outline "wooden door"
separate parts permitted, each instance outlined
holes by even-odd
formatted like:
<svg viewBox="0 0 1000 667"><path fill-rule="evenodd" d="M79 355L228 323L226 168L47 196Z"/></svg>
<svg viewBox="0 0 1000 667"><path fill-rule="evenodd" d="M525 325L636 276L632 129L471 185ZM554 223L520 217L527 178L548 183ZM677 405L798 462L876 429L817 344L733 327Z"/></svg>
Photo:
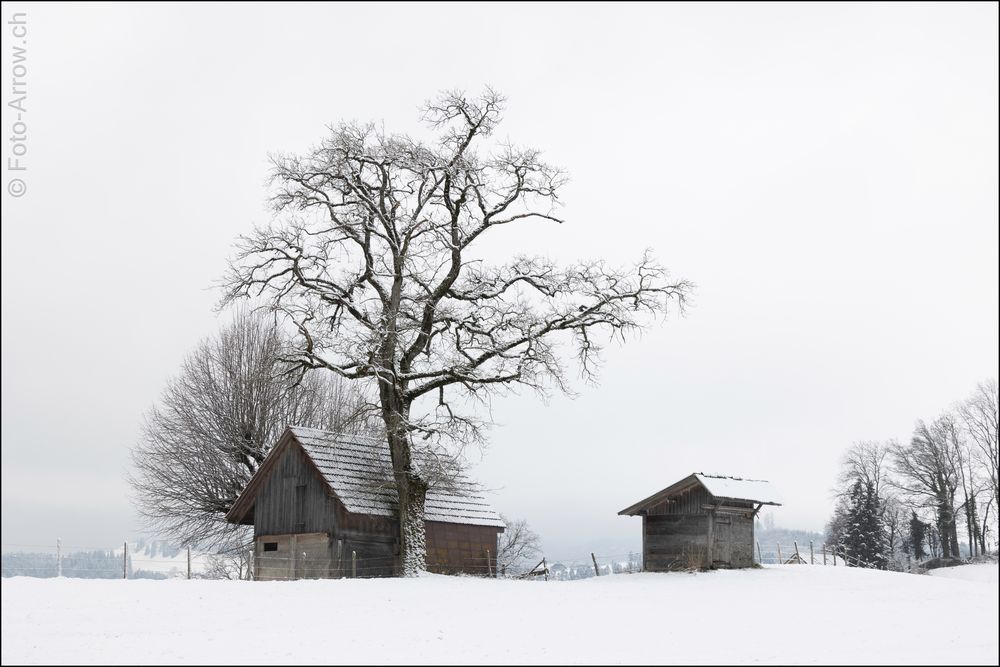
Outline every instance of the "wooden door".
<svg viewBox="0 0 1000 667"><path fill-rule="evenodd" d="M730 564L732 557L732 517L725 514L716 514L714 519L713 532L713 563Z"/></svg>

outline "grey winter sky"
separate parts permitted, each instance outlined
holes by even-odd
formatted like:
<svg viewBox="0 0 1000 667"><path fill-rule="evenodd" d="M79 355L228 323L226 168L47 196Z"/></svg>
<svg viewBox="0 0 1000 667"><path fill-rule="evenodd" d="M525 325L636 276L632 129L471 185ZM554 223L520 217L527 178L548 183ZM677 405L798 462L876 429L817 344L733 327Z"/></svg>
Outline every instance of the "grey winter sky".
<svg viewBox="0 0 1000 667"><path fill-rule="evenodd" d="M264 206L267 153L304 151L339 119L384 120L387 128L430 137L418 120L417 106L441 89L495 87L509 98L500 135L541 150L572 177L563 195L565 223L497 236L496 252L534 251L560 259L601 258L625 263L650 246L673 273L699 285L689 313L607 352L600 385L541 405L531 393L495 402L491 444L475 471L503 513L524 518L541 534L550 557L575 556L592 541L638 545L639 523L616 512L694 470L771 479L787 502L774 513L778 525L820 530L828 517L838 459L853 440L908 438L917 419L931 419L998 370L998 17L996 4L682 5L38 5L12 2L3 4L3 138L14 136L13 45L25 47L25 172L4 171L27 184L23 197L2 194L2 542L7 545L111 545L140 532L124 479L142 418L186 353L221 324L211 285L222 274L235 237L269 218ZM26 12L26 45L8 20ZM3 141L4 165L19 141Z"/></svg>

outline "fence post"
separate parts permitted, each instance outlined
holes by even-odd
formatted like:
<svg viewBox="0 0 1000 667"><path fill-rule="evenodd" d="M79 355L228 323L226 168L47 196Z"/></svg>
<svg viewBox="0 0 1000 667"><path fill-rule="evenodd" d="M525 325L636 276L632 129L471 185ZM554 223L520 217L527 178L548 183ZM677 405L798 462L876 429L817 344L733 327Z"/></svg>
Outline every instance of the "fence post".
<svg viewBox="0 0 1000 667"><path fill-rule="evenodd" d="M487 547L486 552L486 556L488 576L493 578L493 574L492 567L490 557L490 551Z"/></svg>
<svg viewBox="0 0 1000 667"><path fill-rule="evenodd" d="M762 553L760 545L759 540L756 541L758 556L758 560L759 564L763 565Z"/></svg>
<svg viewBox="0 0 1000 667"><path fill-rule="evenodd" d="M776 543L777 551L778 564L782 564L783 559L782 556L780 548L780 543L778 543L777 545Z"/></svg>
<svg viewBox="0 0 1000 667"><path fill-rule="evenodd" d="M803 559L802 559L797 545L797 541L793 540L793 544L794 546L797 564L801 563Z"/></svg>
<svg viewBox="0 0 1000 667"><path fill-rule="evenodd" d="M124 542L123 559L123 579L127 579L127 566L128 550L128 546L127 541Z"/></svg>
<svg viewBox="0 0 1000 667"><path fill-rule="evenodd" d="M189 544L187 547L187 579L190 580L191 578L191 549Z"/></svg>
<svg viewBox="0 0 1000 667"><path fill-rule="evenodd" d="M813 565L815 564L814 557L814 547L813 542L811 539L809 543L810 549L810 564Z"/></svg>
<svg viewBox="0 0 1000 667"><path fill-rule="evenodd" d="M837 545L834 545L833 554L833 566L837 566Z"/></svg>
<svg viewBox="0 0 1000 667"><path fill-rule="evenodd" d="M356 551L352 549L352 578L357 578L357 560Z"/></svg>
<svg viewBox="0 0 1000 667"><path fill-rule="evenodd" d="M600 576L600 574L596 559L596 558L593 552L591 554L594 567L595 571L595 576Z"/></svg>
<svg viewBox="0 0 1000 667"><path fill-rule="evenodd" d="M62 567L61 544L61 539L57 537L57 576L62 578Z"/></svg>
<svg viewBox="0 0 1000 667"><path fill-rule="evenodd" d="M544 580L548 582L548 574L546 561L544 557L543 557L542 561L543 569Z"/></svg>
<svg viewBox="0 0 1000 667"><path fill-rule="evenodd" d="M825 542L822 546L823 565L825 566L827 565L826 558L827 555L826 550L826 545Z"/></svg>

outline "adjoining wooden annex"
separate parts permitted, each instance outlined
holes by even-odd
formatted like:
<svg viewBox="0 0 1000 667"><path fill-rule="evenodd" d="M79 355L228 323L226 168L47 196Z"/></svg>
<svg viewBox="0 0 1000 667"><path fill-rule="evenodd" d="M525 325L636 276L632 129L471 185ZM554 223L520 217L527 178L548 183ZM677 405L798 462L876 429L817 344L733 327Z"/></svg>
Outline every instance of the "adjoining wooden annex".
<svg viewBox="0 0 1000 667"><path fill-rule="evenodd" d="M778 495L767 481L695 473L621 511L619 515L642 516L643 554L643 571L665 571L693 568L740 568L753 566L754 520L762 505L780 505Z"/></svg>
<svg viewBox="0 0 1000 667"><path fill-rule="evenodd" d="M254 526L254 578L261 580L393 576L399 572L398 497L392 475L388 447L385 441L294 426L285 430L226 516L228 522ZM428 569L435 573L495 574L497 540L505 525L499 516L468 480L460 477L444 487L434 487L428 492L425 507Z"/></svg>

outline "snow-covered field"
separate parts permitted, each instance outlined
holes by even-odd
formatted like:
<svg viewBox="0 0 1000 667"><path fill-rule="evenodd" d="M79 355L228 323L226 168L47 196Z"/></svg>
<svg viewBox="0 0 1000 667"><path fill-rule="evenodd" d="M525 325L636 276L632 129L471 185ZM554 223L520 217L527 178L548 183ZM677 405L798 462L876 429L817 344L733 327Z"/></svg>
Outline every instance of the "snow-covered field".
<svg viewBox="0 0 1000 667"><path fill-rule="evenodd" d="M2 663L245 663L249 664L332 663L885 663L998 664L998 593L996 564L926 576L837 567L776 566L755 570L696 573L615 575L575 582L505 581L433 576L410 580L343 580L275 582L8 579L2 580Z"/></svg>
<svg viewBox="0 0 1000 667"><path fill-rule="evenodd" d="M965 580L968 581L977 581L991 584L995 589L1000 583L1000 578L998 575L1000 568L996 563L988 563L984 564L974 564L934 569L927 572L929 575L933 576Z"/></svg>

